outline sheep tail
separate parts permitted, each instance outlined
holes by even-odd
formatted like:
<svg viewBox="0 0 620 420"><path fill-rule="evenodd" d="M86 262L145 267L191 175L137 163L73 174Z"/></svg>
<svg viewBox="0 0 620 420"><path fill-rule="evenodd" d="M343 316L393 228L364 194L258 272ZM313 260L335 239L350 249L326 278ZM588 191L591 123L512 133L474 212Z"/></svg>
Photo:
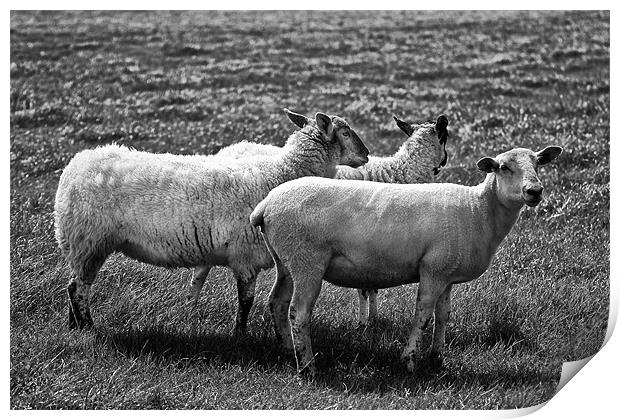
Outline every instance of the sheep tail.
<svg viewBox="0 0 620 420"><path fill-rule="evenodd" d="M268 199L265 199L259 203L253 211L250 216L250 222L252 226L256 227L260 227L260 231L264 233L264 212L266 208Z"/></svg>

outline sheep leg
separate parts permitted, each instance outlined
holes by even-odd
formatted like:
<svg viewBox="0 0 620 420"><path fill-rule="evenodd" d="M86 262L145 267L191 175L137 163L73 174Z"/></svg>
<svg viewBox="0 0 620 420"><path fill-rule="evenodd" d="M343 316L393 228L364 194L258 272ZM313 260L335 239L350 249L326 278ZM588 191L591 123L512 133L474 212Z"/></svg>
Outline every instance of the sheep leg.
<svg viewBox="0 0 620 420"><path fill-rule="evenodd" d="M309 273L295 283L289 315L298 373L307 373L311 376L315 375L316 371L311 343L309 328L311 320L313 307L320 292L322 283L322 273L317 276Z"/></svg>
<svg viewBox="0 0 620 420"><path fill-rule="evenodd" d="M284 261L293 281L293 292L289 315L293 343L298 373L308 373L311 377L315 375L314 355L312 351L310 333L309 329L314 305L321 289L323 276L331 255L324 250L316 250L311 247L305 252L300 249L289 261Z"/></svg>
<svg viewBox="0 0 620 420"><path fill-rule="evenodd" d="M293 292L293 286L292 279L285 267L281 264L280 260L276 258L276 278L269 297L269 306L273 321L276 337L279 344L287 351L293 352L293 345L291 329L288 316Z"/></svg>
<svg viewBox="0 0 620 420"><path fill-rule="evenodd" d="M71 281L68 286L67 289L69 300L69 310L68 314L69 326L70 329L87 329L92 327L93 323L89 308L89 297L91 285L75 281Z"/></svg>
<svg viewBox="0 0 620 420"><path fill-rule="evenodd" d="M377 318L377 296L378 290L376 289L369 289L368 292L368 297L369 301L368 306L368 321L371 322Z"/></svg>
<svg viewBox="0 0 620 420"><path fill-rule="evenodd" d="M103 264L106 258L88 258L84 264L75 264L73 269L75 276L73 280L69 283L67 289L69 300L68 323L70 329L77 329L91 328L93 323L89 307L90 290L97 273Z"/></svg>
<svg viewBox="0 0 620 420"><path fill-rule="evenodd" d="M193 301L193 307L196 307L198 303L201 291L212 266L208 265L196 267L190 284L190 293L187 299L188 303Z"/></svg>
<svg viewBox="0 0 620 420"><path fill-rule="evenodd" d="M450 298L452 285L450 284L445 289L438 299L435 308L435 320L432 345L431 350L431 356L438 361L441 362L445 341L445 335L448 319L449 321L450 309Z"/></svg>
<svg viewBox="0 0 620 420"><path fill-rule="evenodd" d="M419 357L420 344L424 330L426 329L433 313L438 298L445 288L445 285L431 277L422 276L418 290L414 319L414 325L406 346L401 355L401 359L405 362L409 371L415 372L416 362Z"/></svg>
<svg viewBox="0 0 620 420"><path fill-rule="evenodd" d="M358 321L360 326L367 326L369 318L368 305L368 289L357 289L358 293L359 300L359 304Z"/></svg>
<svg viewBox="0 0 620 420"><path fill-rule="evenodd" d="M359 311L358 318L360 326L365 326L369 324L372 320L376 319L377 315L377 303L376 298L378 290L376 289L358 289L359 303Z"/></svg>
<svg viewBox="0 0 620 420"><path fill-rule="evenodd" d="M256 280L256 276L248 273L241 273L233 269L237 281L238 303L239 303L237 313L234 334L245 334L247 331L247 322L254 300Z"/></svg>

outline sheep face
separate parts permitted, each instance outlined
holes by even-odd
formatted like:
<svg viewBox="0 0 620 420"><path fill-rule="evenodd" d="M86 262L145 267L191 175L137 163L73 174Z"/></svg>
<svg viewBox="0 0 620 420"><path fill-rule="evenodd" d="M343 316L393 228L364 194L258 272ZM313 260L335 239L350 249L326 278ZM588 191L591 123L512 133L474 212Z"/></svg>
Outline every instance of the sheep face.
<svg viewBox="0 0 620 420"><path fill-rule="evenodd" d="M368 162L369 151L355 131L349 125L345 120L338 116L331 117L331 136L328 132L326 138L327 138L330 146L334 146L335 151L340 154L339 164L354 167L358 167ZM323 123L317 118L317 125Z"/></svg>
<svg viewBox="0 0 620 420"><path fill-rule="evenodd" d="M329 116L323 113L317 113L314 120L302 115L291 111L285 108L284 112L291 121L300 128L310 125L317 128L323 135L327 142L330 154L339 165L345 165L353 167L358 167L368 162L368 150L360 138L344 119L338 116Z"/></svg>
<svg viewBox="0 0 620 420"><path fill-rule="evenodd" d="M546 164L555 159L562 151L562 147L550 146L537 152L527 149L519 148L500 154L496 158L484 157L477 164L479 169L488 173L494 173L497 187L497 196L502 205L509 208L521 207L524 203L531 208L538 205L542 199L543 185L537 173L538 166Z"/></svg>

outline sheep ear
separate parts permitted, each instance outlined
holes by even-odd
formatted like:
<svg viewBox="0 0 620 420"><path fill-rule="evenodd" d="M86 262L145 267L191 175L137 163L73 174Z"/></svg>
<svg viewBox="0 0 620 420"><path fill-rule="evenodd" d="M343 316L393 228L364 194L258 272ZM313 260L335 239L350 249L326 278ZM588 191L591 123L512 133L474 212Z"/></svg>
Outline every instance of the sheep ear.
<svg viewBox="0 0 620 420"><path fill-rule="evenodd" d="M497 161L494 159L490 157L482 157L477 163L477 165L478 169L484 172L489 173L496 171L499 169L499 165Z"/></svg>
<svg viewBox="0 0 620 420"><path fill-rule="evenodd" d="M413 134L413 128L410 124L406 122L401 120L395 116L392 117L395 121L398 127L409 137Z"/></svg>
<svg viewBox="0 0 620 420"><path fill-rule="evenodd" d="M536 153L537 161L539 165L544 165L552 161L560 155L563 149L558 146L549 146Z"/></svg>
<svg viewBox="0 0 620 420"><path fill-rule="evenodd" d="M293 112L286 108L282 109L290 120L292 122L300 128L304 128L303 127L308 124L309 120L306 116Z"/></svg>
<svg viewBox="0 0 620 420"><path fill-rule="evenodd" d="M445 132L447 128L449 122L446 116L442 114L438 117L435 128L439 138L443 137L442 136Z"/></svg>
<svg viewBox="0 0 620 420"><path fill-rule="evenodd" d="M328 136L333 129L333 127L332 122L330 117L327 115L323 113L319 112L317 112L315 116L316 124L317 122L317 128L324 134Z"/></svg>

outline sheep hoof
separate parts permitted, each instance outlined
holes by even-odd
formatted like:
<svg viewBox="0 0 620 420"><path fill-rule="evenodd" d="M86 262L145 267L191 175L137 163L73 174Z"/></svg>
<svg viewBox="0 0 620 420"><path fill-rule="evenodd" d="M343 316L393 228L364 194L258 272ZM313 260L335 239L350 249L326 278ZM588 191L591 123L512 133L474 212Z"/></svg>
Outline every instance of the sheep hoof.
<svg viewBox="0 0 620 420"><path fill-rule="evenodd" d="M76 329L80 330L87 329L91 329L94 325L91 317L89 313L87 313L82 316L70 309L69 312L69 329L73 330Z"/></svg>
<svg viewBox="0 0 620 420"><path fill-rule="evenodd" d="M75 318L72 313L69 313L69 320L68 325L70 330L73 330L78 328L78 324L76 319Z"/></svg>
<svg viewBox="0 0 620 420"><path fill-rule="evenodd" d="M437 351L432 350L429 354L429 366L432 370L436 370L441 368L443 366L444 358L442 353Z"/></svg>
<svg viewBox="0 0 620 420"><path fill-rule="evenodd" d="M314 380L316 376L316 368L313 363L312 363L299 370L298 371L298 375L302 378L308 379L310 380Z"/></svg>
<svg viewBox="0 0 620 420"><path fill-rule="evenodd" d="M415 373L416 371L417 365L417 361L416 357L412 354L407 354L403 353L401 356L401 361L406 364L406 366L407 370L411 373Z"/></svg>
<svg viewBox="0 0 620 420"><path fill-rule="evenodd" d="M281 350L285 355L295 357L295 353L294 348L292 342L286 342L282 341L281 340L280 345Z"/></svg>
<svg viewBox="0 0 620 420"><path fill-rule="evenodd" d="M416 372L416 368L417 366L413 358L409 358L411 359L407 360L406 365L408 372L413 373L414 373Z"/></svg>

